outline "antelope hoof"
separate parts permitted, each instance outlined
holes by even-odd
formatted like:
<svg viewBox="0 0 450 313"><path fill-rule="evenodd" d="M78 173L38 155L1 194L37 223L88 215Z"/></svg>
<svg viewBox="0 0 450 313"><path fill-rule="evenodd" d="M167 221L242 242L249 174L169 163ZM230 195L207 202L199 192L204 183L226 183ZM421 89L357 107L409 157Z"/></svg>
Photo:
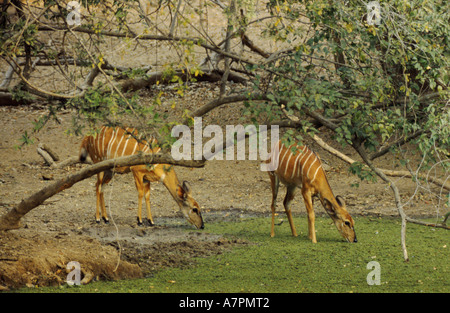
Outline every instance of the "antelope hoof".
<svg viewBox="0 0 450 313"><path fill-rule="evenodd" d="M109 224L109 220L107 218L103 217L102 218L105 224ZM98 220L98 222L99 222L99 221Z"/></svg>
<svg viewBox="0 0 450 313"><path fill-rule="evenodd" d="M149 219L145 219L147 220L144 222L137 217L137 222L138 226L143 226L145 223L145 226L152 226L156 225Z"/></svg>

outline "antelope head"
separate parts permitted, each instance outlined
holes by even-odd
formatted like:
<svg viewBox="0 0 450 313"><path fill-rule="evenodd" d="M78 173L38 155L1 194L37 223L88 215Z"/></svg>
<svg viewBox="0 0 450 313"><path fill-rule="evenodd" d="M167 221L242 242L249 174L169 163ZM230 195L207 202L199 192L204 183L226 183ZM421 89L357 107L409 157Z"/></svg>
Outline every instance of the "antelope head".
<svg viewBox="0 0 450 313"><path fill-rule="evenodd" d="M337 196L334 201L330 201L327 199L323 199L323 205L325 209L333 221L340 234L349 242L357 242L356 234L354 228L354 222L352 218L348 212L347 213L345 202L343 198L339 196Z"/></svg>
<svg viewBox="0 0 450 313"><path fill-rule="evenodd" d="M191 195L191 192L185 180L182 185L177 185L177 191L178 201L180 208L186 219L198 229L204 229L204 224L199 205Z"/></svg>

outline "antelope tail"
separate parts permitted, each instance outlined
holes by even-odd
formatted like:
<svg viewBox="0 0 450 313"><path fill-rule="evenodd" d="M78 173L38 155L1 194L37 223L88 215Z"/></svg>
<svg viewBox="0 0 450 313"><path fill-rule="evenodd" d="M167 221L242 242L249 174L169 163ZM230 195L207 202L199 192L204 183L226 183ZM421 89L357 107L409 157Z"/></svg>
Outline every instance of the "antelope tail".
<svg viewBox="0 0 450 313"><path fill-rule="evenodd" d="M87 147L88 147L89 136L88 136L83 139L80 149L79 158L80 162L85 162L86 160L88 155L89 155Z"/></svg>

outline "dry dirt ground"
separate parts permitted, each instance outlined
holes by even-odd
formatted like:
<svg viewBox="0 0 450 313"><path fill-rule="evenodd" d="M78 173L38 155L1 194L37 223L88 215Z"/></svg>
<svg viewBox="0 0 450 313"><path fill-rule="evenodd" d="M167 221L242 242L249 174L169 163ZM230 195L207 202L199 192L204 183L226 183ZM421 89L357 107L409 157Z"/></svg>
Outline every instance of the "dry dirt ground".
<svg viewBox="0 0 450 313"><path fill-rule="evenodd" d="M176 168L179 179L189 181L194 197L202 207L206 228L200 231L185 231L191 228L180 214L175 202L162 184L153 183L151 189L152 212L157 225L153 227L136 226L137 204L137 194L131 174L116 175L105 193L105 198L111 220L109 225L95 223L95 176L83 181L49 199L42 205L34 209L23 218L23 228L0 233L0 289L63 284L67 275L66 266L69 261L79 261L83 272L82 279L118 279L143 277L162 267L169 266L187 266L193 263L192 257L221 253L235 244L247 244L239 240L230 240L208 233L208 222L220 220L234 222L247 215L270 216L271 191L268 175L259 170L260 161L209 161L206 166L200 169ZM44 143L55 151L63 160L78 154L81 137L67 135L72 116L71 112L58 113L60 124L52 121L37 135L34 143L19 150L14 148L23 132L32 128L31 122L46 112L38 107L0 107L1 134L0 139L0 216L6 212L23 199L59 178L81 169L84 165L78 164L59 170L51 170L36 151L38 143ZM313 143L309 144L331 166L327 173L335 194L344 196L349 212L353 215L373 215L398 216L391 191L385 184L361 182L355 176L348 174L346 165ZM419 192L404 210L411 216L435 216L437 211L436 204L428 193ZM191 110L205 102L205 98L197 95L201 93L207 94L214 86L203 84L178 102L180 106ZM414 193L416 185L409 179L396 179L405 201ZM292 205L293 214L300 215L305 213L305 207L299 194ZM377 165L384 168L392 168L393 161L383 156ZM283 218L282 200L284 191L283 186L278 201L279 218ZM213 123L218 121L215 115L206 116L203 123ZM223 113L230 109L230 116L239 111L231 106L219 109ZM325 214L323 208L316 205L317 215ZM359 188L351 187L355 183L360 183ZM324 137L329 143L331 138ZM269 218L267 228L269 236Z"/></svg>

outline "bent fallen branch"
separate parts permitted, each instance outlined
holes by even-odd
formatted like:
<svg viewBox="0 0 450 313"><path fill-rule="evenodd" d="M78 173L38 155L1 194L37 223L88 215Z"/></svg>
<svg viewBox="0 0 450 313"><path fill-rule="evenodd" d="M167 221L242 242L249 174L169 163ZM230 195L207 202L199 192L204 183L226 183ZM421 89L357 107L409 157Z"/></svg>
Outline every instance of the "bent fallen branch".
<svg viewBox="0 0 450 313"><path fill-rule="evenodd" d="M356 161L347 156L325 143L322 139L315 135L314 134L313 140L317 143L323 148L344 161L350 164L356 163ZM442 188L450 191L450 183L447 179L446 181L438 178L428 178L427 175L421 174L417 174L416 178L422 179L430 182ZM378 168L381 172L388 176L393 177L407 177L412 178L414 177L412 173L408 171L397 171Z"/></svg>
<svg viewBox="0 0 450 313"><path fill-rule="evenodd" d="M148 74L146 78L127 79L117 85L125 92L130 91L134 91L150 86L158 84L168 84L172 82L173 75L167 75L163 72L153 72ZM223 73L222 71L216 70L210 71L205 68L201 68L202 73L195 77L194 77L197 82L203 81L212 82L216 82L221 80ZM231 72L228 77L228 81L233 81L237 83L246 84L248 79L236 73ZM186 71L175 71L174 75L178 76L181 80L185 82L191 79Z"/></svg>
<svg viewBox="0 0 450 313"><path fill-rule="evenodd" d="M42 156L44 160L48 165L53 167L55 166L57 161L59 161L59 158L57 154L52 151L49 147L44 144L40 143L37 148L37 152Z"/></svg>
<svg viewBox="0 0 450 313"><path fill-rule="evenodd" d="M170 155L160 154L149 155L139 154L137 155L127 156L103 161L90 166L82 170L61 179L35 193L22 201L7 213L0 217L0 230L6 231L8 230L17 229L21 227L20 219L33 209L42 204L45 200L62 191L71 187L76 183L106 170L117 167L131 166L145 164L168 164L189 167L203 167L206 161L195 161L185 160L175 161Z"/></svg>
<svg viewBox="0 0 450 313"><path fill-rule="evenodd" d="M192 113L192 117L200 117L204 115L214 109L222 105L231 103L244 101L249 100L261 100L265 99L265 95L261 93L242 92L244 93L214 99L196 110L196 111Z"/></svg>
<svg viewBox="0 0 450 313"><path fill-rule="evenodd" d="M72 156L64 160L60 161L59 162L59 158L54 151L52 151L49 147L44 144L39 144L37 148L37 152L44 160L48 166L53 169L58 169L75 164L80 162L78 156ZM91 164L93 163L86 160L85 163L87 163Z"/></svg>
<svg viewBox="0 0 450 313"><path fill-rule="evenodd" d="M422 221L408 217L407 215L406 217L406 221L411 223L420 225L432 227L437 228L441 228L445 229L450 230L450 226L446 225L446 222L448 218L450 212L445 215L444 220L440 223L434 223Z"/></svg>

